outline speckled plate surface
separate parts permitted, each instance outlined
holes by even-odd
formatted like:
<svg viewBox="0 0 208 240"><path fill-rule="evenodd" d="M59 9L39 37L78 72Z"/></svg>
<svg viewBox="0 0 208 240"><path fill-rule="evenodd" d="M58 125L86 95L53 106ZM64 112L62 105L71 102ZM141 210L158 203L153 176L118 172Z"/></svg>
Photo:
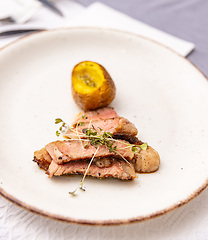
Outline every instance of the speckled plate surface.
<svg viewBox="0 0 208 240"><path fill-rule="evenodd" d="M136 35L113 30L93 28L70 28L36 33L22 39L0 50L0 116L1 120L0 131L1 144L0 149L0 191L3 196L30 210L52 218L78 223L97 224L120 224L148 219L163 214L188 202L208 186L208 82L204 75L192 65L189 61L170 50L154 42ZM70 85L71 72L74 65L83 60L91 60L102 64L110 73L117 87L117 96L111 104L120 115L134 122L139 131L139 138L148 143L158 151L161 157L161 165L159 170L152 174L138 174L138 179L128 182L110 179L103 180L87 178L85 182L86 192L78 191L75 197L68 194L80 183L81 177L59 177L50 179L32 161L34 151L41 148L50 141L56 140L54 119L60 117L69 123L80 110L72 100Z"/></svg>

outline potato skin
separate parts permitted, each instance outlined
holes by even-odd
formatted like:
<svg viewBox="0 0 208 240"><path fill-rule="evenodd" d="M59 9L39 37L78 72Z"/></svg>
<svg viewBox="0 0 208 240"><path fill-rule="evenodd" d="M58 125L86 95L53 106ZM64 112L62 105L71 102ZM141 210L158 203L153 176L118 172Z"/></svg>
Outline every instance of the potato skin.
<svg viewBox="0 0 208 240"><path fill-rule="evenodd" d="M74 67L74 68L72 72L72 86L71 86L73 98L77 105L84 110L93 110L104 107L108 106L112 101L115 97L116 91L116 87L110 75L105 68L101 65L95 62L88 61L84 61L79 63ZM97 87L92 87L89 92L85 93L84 88L87 86L83 83L81 89L77 90L75 86L76 82L77 69L81 66L83 66L82 71L84 68L84 70L90 77L92 76L94 82L96 83L99 79L94 79L92 75L91 74L90 66L94 66L94 69L98 69L99 72L102 73L102 80L100 77L101 84Z"/></svg>

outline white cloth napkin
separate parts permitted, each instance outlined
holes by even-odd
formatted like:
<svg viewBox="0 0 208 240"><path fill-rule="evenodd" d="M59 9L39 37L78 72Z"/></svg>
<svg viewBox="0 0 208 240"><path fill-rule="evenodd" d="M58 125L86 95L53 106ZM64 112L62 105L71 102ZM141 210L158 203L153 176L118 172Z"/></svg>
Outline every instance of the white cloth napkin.
<svg viewBox="0 0 208 240"><path fill-rule="evenodd" d="M29 22L23 25L12 25L0 27L0 31L10 30L16 28L45 28L49 29L54 28L72 26L89 26L104 27L118 29L123 30L141 35L152 39L163 44L168 47L174 50L183 56L187 56L194 48L194 44L180 39L163 32L163 31L154 28L132 18L109 7L101 3L97 2L93 4L86 8L79 4L75 2L67 0L61 0L56 2L57 7L63 12L64 18L59 17L52 12L42 6ZM0 48L18 38L17 36L10 38L0 38Z"/></svg>
<svg viewBox="0 0 208 240"><path fill-rule="evenodd" d="M138 34L154 40L165 45L166 46L174 50L183 56L187 56L194 48L194 44L180 39L159 30L132 18L105 5L101 3L97 2L87 8L84 12L80 17L73 20L70 25L80 26L79 25L91 26L104 27L118 29Z"/></svg>

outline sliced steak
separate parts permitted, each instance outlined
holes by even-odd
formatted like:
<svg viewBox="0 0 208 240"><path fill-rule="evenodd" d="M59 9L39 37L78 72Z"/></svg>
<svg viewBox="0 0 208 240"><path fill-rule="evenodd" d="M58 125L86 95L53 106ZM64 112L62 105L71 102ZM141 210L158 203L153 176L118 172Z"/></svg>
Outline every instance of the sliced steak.
<svg viewBox="0 0 208 240"><path fill-rule="evenodd" d="M118 115L113 108L107 107L106 108L102 108L94 111L88 111L80 112L74 120L72 124L73 127L76 127L77 123L82 122L88 122L92 121L103 120L112 118L116 118L119 117Z"/></svg>
<svg viewBox="0 0 208 240"><path fill-rule="evenodd" d="M86 175L89 176L100 178L104 178L109 177L118 178L122 180L129 180L133 179L137 177L133 166L127 163L122 160L113 160L113 162L110 166L106 167L98 167L96 163L97 162L93 162L89 168ZM52 176L59 176L67 174L80 174L84 175L87 169L89 162L90 161L73 161L63 164L58 164L54 161L52 161L47 172L47 173L51 179ZM109 160L112 161L112 159Z"/></svg>
<svg viewBox="0 0 208 240"><path fill-rule="evenodd" d="M34 153L34 157L33 161L37 163L39 167L45 169L43 170L47 170L52 160L52 158L48 152L45 147L40 150L35 151Z"/></svg>
<svg viewBox="0 0 208 240"><path fill-rule="evenodd" d="M138 134L138 130L136 128L133 123L129 122L127 119L120 117L117 118L113 118L109 119L92 121L88 122L82 122L78 123L76 127L68 130L64 135L65 136L73 139L78 137L78 133L81 137L83 134L83 129L87 129L91 128L101 134L104 132L108 132L116 136L125 136L127 140L131 136L135 136Z"/></svg>
<svg viewBox="0 0 208 240"><path fill-rule="evenodd" d="M60 164L71 161L82 160L91 159L95 153L96 149L94 146L90 145L88 141L82 140L76 140L78 141L70 140L66 140L64 141L58 141L50 143L46 145L46 149L49 154L54 161L58 164ZM115 151L109 151L109 148L104 145L99 145L99 148L96 154L96 157L118 156L120 157L121 155L127 160L131 161L134 156L134 152L130 149L132 148L127 146L128 142L121 140L118 141L120 142L114 142L112 146L112 148L117 145L116 149L116 153ZM85 149L86 144L88 144L86 148Z"/></svg>
<svg viewBox="0 0 208 240"><path fill-rule="evenodd" d="M136 177L135 171L138 172L152 172L158 169L160 162L159 154L152 148L148 145L147 150L141 150L138 146L135 153L135 145L141 145L143 142L139 140L136 136L138 132L135 126L125 118L119 117L113 108L106 107L95 111L81 112L76 118L72 125L72 129L68 130L65 135L70 139L68 140L51 142L39 151L35 151L34 156L34 161L49 174L49 177L67 174L84 174L86 171L90 161L94 157L95 157L87 173L87 175L100 178L111 177L126 180L132 179ZM96 140L96 135L93 135L94 133L104 137L104 132L112 133L113 140L109 140L105 135L105 141L100 137L98 146L96 147L90 144L89 138ZM106 139L112 144L110 147L106 145ZM87 134L87 129L91 131L92 135ZM128 143L134 144L133 146Z"/></svg>

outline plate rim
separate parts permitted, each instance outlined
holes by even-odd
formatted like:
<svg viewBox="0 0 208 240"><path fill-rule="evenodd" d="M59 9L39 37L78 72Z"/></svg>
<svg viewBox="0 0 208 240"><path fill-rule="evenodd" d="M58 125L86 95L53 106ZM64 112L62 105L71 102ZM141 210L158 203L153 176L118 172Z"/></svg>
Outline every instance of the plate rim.
<svg viewBox="0 0 208 240"><path fill-rule="evenodd" d="M51 213L47 211L42 210L34 206L29 205L13 196L9 194L1 188L0 189L0 195L4 197L6 199L18 206L19 206L24 209L31 212L42 216L52 220L56 220L73 224L79 224L93 226L100 226L121 225L134 223L141 222L156 218L172 211L177 209L182 206L183 206L188 203L192 200L194 199L205 190L208 186L208 179L207 179L204 184L192 193L189 197L182 200L164 209L160 210L148 215L140 216L126 219L112 220L89 220L75 219L70 217L66 217L56 214Z"/></svg>
<svg viewBox="0 0 208 240"><path fill-rule="evenodd" d="M66 217L46 211L40 209L36 207L26 203L20 200L14 196L8 193L0 186L0 195L11 202L24 209L36 214L46 217L50 219L74 224L91 225L97 226L116 225L131 224L129 223L141 222L155 218L161 216L174 210L188 203L195 198L205 190L208 186L208 177L203 184L186 198L166 208L152 213L147 215L129 218L127 219L99 220L75 219L70 217ZM67 31L74 30L86 30L88 29L98 31L115 32L143 39L154 43L168 50L175 54L179 57L182 58L190 64L208 81L208 77L193 63L188 59L179 53L167 46L157 41L139 34L123 30L118 29L101 27L85 26L74 26L70 27L55 28L47 30L43 30L25 35L6 45L0 48L0 55L2 50L6 49L14 45L18 42L40 34L44 33L67 30Z"/></svg>

